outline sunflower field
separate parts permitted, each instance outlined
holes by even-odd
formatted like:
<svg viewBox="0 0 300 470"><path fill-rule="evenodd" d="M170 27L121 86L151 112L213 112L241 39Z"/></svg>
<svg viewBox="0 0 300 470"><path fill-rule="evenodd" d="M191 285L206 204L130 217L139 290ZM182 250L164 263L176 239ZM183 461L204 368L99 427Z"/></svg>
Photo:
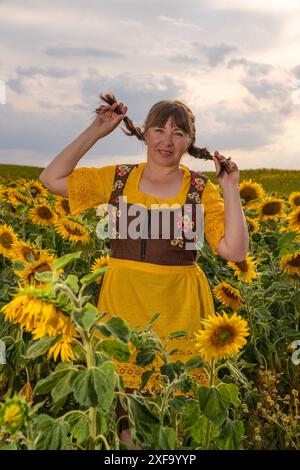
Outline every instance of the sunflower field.
<svg viewBox="0 0 300 470"><path fill-rule="evenodd" d="M100 240L97 236L97 223L107 221L107 211L93 208L87 210L78 217L71 216L67 199L51 194L37 179L1 177L0 185L0 450L113 450L134 448L171 450L186 449L258 450L300 449L300 331L300 300L299 285L300 263L300 192L294 191L284 196L265 190L262 184L252 179L244 179L240 184L240 195L250 234L249 254L242 263L234 263L213 255L206 241L197 261L209 279L217 314L206 319L201 330L194 332L198 354L187 362L173 361L168 344L156 336L153 326L160 313L155 315L144 330L130 327L122 318L122 314L109 318L96 307L103 274L109 267L110 239ZM149 369L142 376L139 390L127 391L117 370L117 363L127 362L130 358ZM122 441L120 430L125 419L130 423L132 445ZM170 332L169 339L184 337L185 332ZM163 361L159 369L152 367L157 356ZM118 416L116 410L118 403L125 411L124 416Z"/></svg>

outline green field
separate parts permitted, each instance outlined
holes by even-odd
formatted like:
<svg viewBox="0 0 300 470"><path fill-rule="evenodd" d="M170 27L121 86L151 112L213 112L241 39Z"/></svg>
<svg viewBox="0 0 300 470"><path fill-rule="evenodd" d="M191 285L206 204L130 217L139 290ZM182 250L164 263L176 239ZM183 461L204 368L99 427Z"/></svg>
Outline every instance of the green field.
<svg viewBox="0 0 300 470"><path fill-rule="evenodd" d="M276 192L277 195L288 196L293 191L300 191L300 170L265 169L240 170L240 182L251 179L256 182L261 183L264 189L268 192ZM19 177L33 179L37 179L44 168L38 167L13 165L5 164L0 164L0 176L6 178L14 179ZM204 172L210 178L213 183L218 183L215 172Z"/></svg>

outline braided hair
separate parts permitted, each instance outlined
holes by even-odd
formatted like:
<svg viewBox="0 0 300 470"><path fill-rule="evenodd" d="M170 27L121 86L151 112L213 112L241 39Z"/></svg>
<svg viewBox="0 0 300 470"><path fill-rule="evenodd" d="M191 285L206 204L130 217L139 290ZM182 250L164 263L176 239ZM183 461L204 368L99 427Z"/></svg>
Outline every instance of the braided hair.
<svg viewBox="0 0 300 470"><path fill-rule="evenodd" d="M213 157L208 150L206 146L202 148L195 145L196 128L195 125L195 116L189 107L184 103L178 100L161 100L153 105L150 109L144 123L143 129L133 123L133 122L128 116L124 116L123 120L126 127L127 131L121 127L121 129L127 136L135 136L140 140L145 142L145 134L149 127L158 126L163 126L170 116L172 120L178 127L182 129L190 136L192 140L187 150L188 154L196 158L207 160L213 160ZM221 168L218 177L222 175L225 171L228 173L234 170L234 162L230 162L231 157L227 158L221 156L220 163ZM117 102L115 95L111 93L105 94L100 93L99 97L108 104L112 105ZM101 105L95 110L96 114L101 112L105 105ZM118 114L122 114L122 111L117 106L114 112Z"/></svg>

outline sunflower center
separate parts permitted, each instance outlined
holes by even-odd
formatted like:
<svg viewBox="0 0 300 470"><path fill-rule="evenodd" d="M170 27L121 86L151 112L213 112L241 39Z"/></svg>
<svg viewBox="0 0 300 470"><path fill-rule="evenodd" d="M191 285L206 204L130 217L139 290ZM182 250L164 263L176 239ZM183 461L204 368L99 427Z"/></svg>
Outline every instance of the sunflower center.
<svg viewBox="0 0 300 470"><path fill-rule="evenodd" d="M68 200L64 199L62 202L62 206L64 210L68 213L70 213L70 208Z"/></svg>
<svg viewBox="0 0 300 470"><path fill-rule="evenodd" d="M33 249L26 247L22 247L21 253L24 258L25 259L30 262L30 255L32 255L36 261L37 260L38 260L40 256L40 254L35 252Z"/></svg>
<svg viewBox="0 0 300 470"><path fill-rule="evenodd" d="M279 202L276 201L272 201L274 202L266 203L263 207L263 213L267 215L273 215L279 213L280 211L281 206Z"/></svg>
<svg viewBox="0 0 300 470"><path fill-rule="evenodd" d="M33 186L29 188L29 190L31 194L33 197L37 197L40 193L41 195L41 193L40 189L35 186Z"/></svg>
<svg viewBox="0 0 300 470"><path fill-rule="evenodd" d="M37 211L39 217L43 219L50 220L52 219L52 214L50 210L46 207L42 206L43 207L39 207Z"/></svg>
<svg viewBox="0 0 300 470"><path fill-rule="evenodd" d="M227 344L231 343L234 337L234 330L229 326L225 326L227 327L219 327L214 333L211 338L213 345L218 346Z"/></svg>
<svg viewBox="0 0 300 470"><path fill-rule="evenodd" d="M2 235L1 233L0 241L1 245L5 248L10 248L13 242L11 235L8 233L3 233Z"/></svg>
<svg viewBox="0 0 300 470"><path fill-rule="evenodd" d="M247 263L246 261L240 261L242 262L237 262L235 263L239 268L241 272L246 272L244 273L248 272L248 268Z"/></svg>
<svg viewBox="0 0 300 470"><path fill-rule="evenodd" d="M233 292L228 289L227 287L223 287L223 290L226 296L230 298L237 299L237 295Z"/></svg>
<svg viewBox="0 0 300 470"><path fill-rule="evenodd" d="M68 233L72 235L76 235L79 236L83 234L82 228L80 227L75 227L71 228L70 226L66 226L65 228Z"/></svg>
<svg viewBox="0 0 300 470"><path fill-rule="evenodd" d="M252 200L257 198L258 196L254 188L246 187L248 188L243 188L240 192L241 197L247 202L251 201Z"/></svg>
<svg viewBox="0 0 300 470"><path fill-rule="evenodd" d="M298 197L295 197L293 201L296 206L299 206L300 204L300 196L296 196Z"/></svg>
<svg viewBox="0 0 300 470"><path fill-rule="evenodd" d="M36 272L40 272L51 271L51 268L49 264L45 262L46 263L43 263L36 267L35 270Z"/></svg>
<svg viewBox="0 0 300 470"><path fill-rule="evenodd" d="M299 269L300 265L300 255L297 255L297 256L290 260L289 260L287 264L292 265L290 266L298 267Z"/></svg>

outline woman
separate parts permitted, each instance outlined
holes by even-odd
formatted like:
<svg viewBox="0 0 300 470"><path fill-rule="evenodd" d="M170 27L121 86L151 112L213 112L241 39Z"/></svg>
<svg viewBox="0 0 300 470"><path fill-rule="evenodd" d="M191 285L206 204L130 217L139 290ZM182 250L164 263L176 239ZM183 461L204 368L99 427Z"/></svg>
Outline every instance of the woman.
<svg viewBox="0 0 300 470"><path fill-rule="evenodd" d="M248 231L239 196L239 172L236 164L226 159L217 152L212 157L207 150L195 146L195 118L191 110L182 102L163 100L152 106L145 121L143 131L126 116L127 108L123 103L117 103L113 95L100 95L107 104L96 109L97 117L87 129L58 155L41 174L40 181L52 192L68 198L72 214L77 215L89 208L107 202L119 209L120 197L126 196L128 205L140 205L147 208L151 220L147 230L151 229L152 205L163 203L169 207L174 204L182 208L188 201L194 209L200 202L204 207L204 234L214 254L218 254L227 260L239 262L245 259L248 249ZM192 334L201 328L200 320L215 312L211 291L205 274L196 262L196 250L186 250L186 239L152 240L150 235L146 242L142 237L121 239L116 229L117 238L112 239L112 254L108 263L110 267L104 274L98 305L99 311L107 311L107 316L121 315L131 326L145 327L149 320L156 312L161 313L152 328L164 341L172 331L185 330L187 335L168 342L168 350L178 347L178 352L171 356L174 360L179 359L185 362L196 352ZM134 165L110 165L97 168L75 168L78 162L97 141L112 132L123 119L129 132L123 131L128 135L135 136L147 145L147 161ZM202 173L192 171L180 162L185 152L197 158L213 159L223 194L222 199L216 186ZM132 363L117 363L117 370L121 374L128 390L140 387L141 374L147 369L153 369L153 364L144 369ZM154 365L158 371L160 361L156 360ZM192 218L191 225L196 221Z"/></svg>

